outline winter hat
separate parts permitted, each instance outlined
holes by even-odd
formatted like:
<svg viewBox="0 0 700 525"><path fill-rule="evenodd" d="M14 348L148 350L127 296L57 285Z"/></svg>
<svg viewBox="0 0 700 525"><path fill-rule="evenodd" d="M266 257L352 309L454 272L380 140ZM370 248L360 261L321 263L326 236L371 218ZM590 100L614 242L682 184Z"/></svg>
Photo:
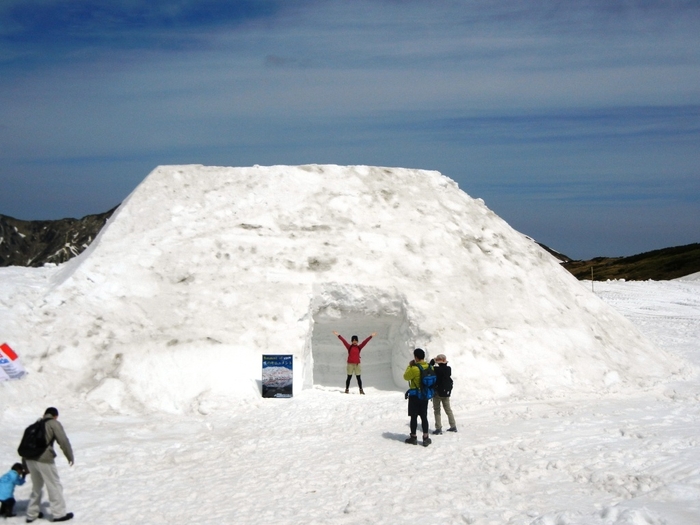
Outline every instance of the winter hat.
<svg viewBox="0 0 700 525"><path fill-rule="evenodd" d="M46 409L44 415L50 415L54 417L58 417L59 414L57 409L53 407L50 407Z"/></svg>
<svg viewBox="0 0 700 525"><path fill-rule="evenodd" d="M435 357L435 361L441 363L446 363L447 361L446 357L444 354L440 354Z"/></svg>

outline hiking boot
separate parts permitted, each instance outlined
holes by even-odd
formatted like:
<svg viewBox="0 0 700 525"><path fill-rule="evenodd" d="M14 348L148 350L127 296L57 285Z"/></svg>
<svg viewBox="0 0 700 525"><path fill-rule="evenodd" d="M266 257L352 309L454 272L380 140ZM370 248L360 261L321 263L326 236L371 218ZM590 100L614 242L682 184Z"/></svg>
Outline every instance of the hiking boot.
<svg viewBox="0 0 700 525"><path fill-rule="evenodd" d="M413 435L412 435L404 441L407 444L417 445L417 436Z"/></svg>
<svg viewBox="0 0 700 525"><path fill-rule="evenodd" d="M344 393L349 394L349 389L346 388L344 392Z"/></svg>
<svg viewBox="0 0 700 525"><path fill-rule="evenodd" d="M434 435L441 435L443 433L441 429L435 429L433 432Z"/></svg>
<svg viewBox="0 0 700 525"><path fill-rule="evenodd" d="M425 435L424 434L422 443L424 447L425 447L429 446L432 442L428 435Z"/></svg>
<svg viewBox="0 0 700 525"><path fill-rule="evenodd" d="M41 512L39 512L38 516L34 518L31 518L27 517L26 519L26 523L31 523L35 521L36 519L40 519L43 518L43 513Z"/></svg>
<svg viewBox="0 0 700 525"><path fill-rule="evenodd" d="M68 512L65 516L58 518L54 518L53 522L61 522L70 520L74 517L73 513Z"/></svg>
<svg viewBox="0 0 700 525"><path fill-rule="evenodd" d="M446 431L451 432L457 432L457 427L451 427Z"/></svg>
<svg viewBox="0 0 700 525"><path fill-rule="evenodd" d="M364 391L362 391L364 390L360 388L359 392L361 395L365 395Z"/></svg>

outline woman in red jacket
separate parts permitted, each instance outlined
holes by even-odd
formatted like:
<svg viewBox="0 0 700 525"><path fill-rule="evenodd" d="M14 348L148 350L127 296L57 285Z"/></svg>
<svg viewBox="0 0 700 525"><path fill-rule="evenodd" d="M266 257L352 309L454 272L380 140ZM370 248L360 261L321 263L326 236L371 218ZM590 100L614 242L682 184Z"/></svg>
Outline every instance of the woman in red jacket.
<svg viewBox="0 0 700 525"><path fill-rule="evenodd" d="M356 376L360 394L364 394L362 386L361 374L360 355L361 351L364 347L377 333L373 333L365 339L362 343L358 344L358 338L355 334L351 338L351 343L348 343L338 332L334 331L332 332L339 338L346 348L348 352L347 367L347 376L345 393L349 393L350 382L353 374L357 375Z"/></svg>

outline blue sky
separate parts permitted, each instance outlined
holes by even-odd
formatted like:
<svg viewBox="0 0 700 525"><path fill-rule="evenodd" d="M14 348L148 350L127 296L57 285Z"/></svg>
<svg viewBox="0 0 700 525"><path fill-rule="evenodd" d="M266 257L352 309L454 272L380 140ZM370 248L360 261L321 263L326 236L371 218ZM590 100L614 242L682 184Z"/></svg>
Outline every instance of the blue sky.
<svg viewBox="0 0 700 525"><path fill-rule="evenodd" d="M473 197L478 197L516 229L572 257L618 256L700 241L700 1L563 1L275 0L225 1L93 0L4 0L0 5L0 213L25 220L76 217L106 211L123 200L156 165L189 163L231 166L320 163L384 165L440 170Z"/></svg>

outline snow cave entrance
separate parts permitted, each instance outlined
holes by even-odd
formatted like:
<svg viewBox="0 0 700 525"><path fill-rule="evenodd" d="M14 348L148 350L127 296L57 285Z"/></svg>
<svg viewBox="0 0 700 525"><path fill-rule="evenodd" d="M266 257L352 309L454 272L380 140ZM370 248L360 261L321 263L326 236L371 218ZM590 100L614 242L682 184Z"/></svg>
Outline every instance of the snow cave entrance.
<svg viewBox="0 0 700 525"><path fill-rule="evenodd" d="M360 343L373 332L377 334L363 349L361 355L361 375L364 388L396 391L405 389L403 373L412 353L412 330L406 311L405 300L402 296L392 295L372 288L340 286L336 288L326 286L323 291L314 296L313 319L310 354L305 362L312 363L312 373L305 376L311 380L307 386L316 385L344 389L347 375L347 350L333 332L337 330L349 343L352 335L357 335ZM351 392L357 392L357 381L353 375L350 386Z"/></svg>

